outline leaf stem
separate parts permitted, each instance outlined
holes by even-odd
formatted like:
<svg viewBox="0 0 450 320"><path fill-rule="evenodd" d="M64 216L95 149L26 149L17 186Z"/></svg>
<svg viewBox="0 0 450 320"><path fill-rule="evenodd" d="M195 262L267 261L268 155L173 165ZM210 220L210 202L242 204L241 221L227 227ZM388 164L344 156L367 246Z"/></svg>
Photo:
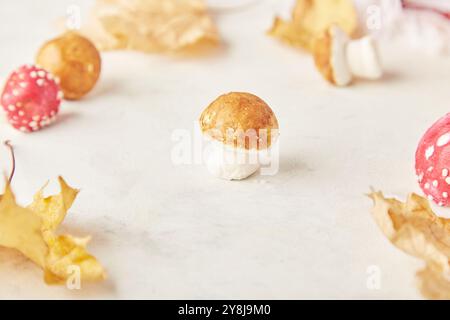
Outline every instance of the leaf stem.
<svg viewBox="0 0 450 320"><path fill-rule="evenodd" d="M7 141L4 141L4 145L9 149L11 155L12 167L10 175L8 181L10 185L14 176L16 164L14 149L14 147L13 146L9 140L5 140Z"/></svg>

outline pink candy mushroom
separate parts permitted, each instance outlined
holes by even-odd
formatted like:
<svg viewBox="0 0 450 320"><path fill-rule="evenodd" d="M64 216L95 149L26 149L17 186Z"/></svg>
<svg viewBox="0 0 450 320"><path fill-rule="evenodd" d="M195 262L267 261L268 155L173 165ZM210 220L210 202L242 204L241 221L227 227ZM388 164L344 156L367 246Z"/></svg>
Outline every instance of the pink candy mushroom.
<svg viewBox="0 0 450 320"><path fill-rule="evenodd" d="M415 157L416 161L415 165L418 181L422 190L429 199L441 206L449 206L450 204L450 116L450 112L430 127L421 140L418 146Z"/></svg>
<svg viewBox="0 0 450 320"><path fill-rule="evenodd" d="M36 131L53 122L56 118L63 95L57 80L52 74L43 69L33 66L22 66L11 74L7 81L1 96L1 104L6 112L9 123L15 128L24 132Z"/></svg>

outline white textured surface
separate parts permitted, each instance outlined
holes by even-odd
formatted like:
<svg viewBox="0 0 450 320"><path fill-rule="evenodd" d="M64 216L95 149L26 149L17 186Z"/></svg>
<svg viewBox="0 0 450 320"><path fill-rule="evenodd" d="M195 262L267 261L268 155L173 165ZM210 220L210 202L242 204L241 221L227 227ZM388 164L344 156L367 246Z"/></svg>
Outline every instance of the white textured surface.
<svg viewBox="0 0 450 320"><path fill-rule="evenodd" d="M83 101L64 104L60 121L46 130L28 135L15 131L1 118L0 139L11 139L16 146L17 166L14 188L20 201L25 204L46 180L61 174L74 186L83 189L64 225L65 229L77 235L92 234L90 249L108 269L109 280L102 284L84 286L81 291L69 291L63 287L49 287L43 284L41 270L11 251L0 249L0 298L419 298L414 283L414 274L422 264L394 248L382 235L369 214L371 203L364 195L371 185L403 198L411 191L419 191L414 178L413 160L416 144L424 130L450 108L450 59L423 55L390 46L382 50L387 74L382 82L360 82L351 88L337 89L326 84L315 70L310 56L280 44L264 34L274 13L275 1L261 1L245 10L218 14L216 18L225 42L222 52L207 57L186 59L118 52L105 54L101 81L93 93ZM172 131L176 129L194 130L193 124L205 106L218 95L232 90L249 91L262 97L274 108L281 126L281 167L278 175L271 177L255 177L239 182L229 182L211 177L203 166L174 166L170 159ZM67 5L78 1L21 1L1 3L0 24L0 75L2 82L12 69L32 60L41 43L54 34L50 21L64 14ZM366 288L367 267L377 265L382 272L380 291ZM7 171L10 164L3 147L0 155L2 170Z"/></svg>

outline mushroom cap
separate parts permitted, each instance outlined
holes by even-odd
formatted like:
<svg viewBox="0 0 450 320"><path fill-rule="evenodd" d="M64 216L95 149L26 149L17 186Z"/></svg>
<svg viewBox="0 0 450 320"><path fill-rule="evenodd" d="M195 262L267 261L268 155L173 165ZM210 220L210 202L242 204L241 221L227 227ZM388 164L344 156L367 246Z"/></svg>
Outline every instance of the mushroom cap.
<svg viewBox="0 0 450 320"><path fill-rule="evenodd" d="M202 113L199 120L202 132L211 138L230 146L248 149L264 149L269 147L277 137L277 133L278 125L277 119L271 108L261 99L253 94L241 92L232 92L220 96L207 107Z"/></svg>
<svg viewBox="0 0 450 320"><path fill-rule="evenodd" d="M40 49L36 58L36 63L42 67L49 71L60 79L61 90L63 90L65 99L76 100L81 98L93 89L99 78L101 70L101 56L95 46L91 41L75 32L69 31L62 35L45 43Z"/></svg>
<svg viewBox="0 0 450 320"><path fill-rule="evenodd" d="M450 116L450 112L431 126L426 132L419 143L416 151L415 160L415 166L418 182L425 195L431 200L442 206L450 206Z"/></svg>
<svg viewBox="0 0 450 320"><path fill-rule="evenodd" d="M352 76L346 60L346 46L349 41L349 39L345 32L339 27L337 25L333 25L326 30L322 35L316 39L313 50L315 64L317 68L326 80L335 85L342 86L348 85L352 81Z"/></svg>
<svg viewBox="0 0 450 320"><path fill-rule="evenodd" d="M29 65L25 65L12 72L7 81L0 99L3 107L6 112L9 123L15 128L24 132L29 132L36 131L50 124L55 120L58 113L62 97L62 93L52 74L41 68Z"/></svg>

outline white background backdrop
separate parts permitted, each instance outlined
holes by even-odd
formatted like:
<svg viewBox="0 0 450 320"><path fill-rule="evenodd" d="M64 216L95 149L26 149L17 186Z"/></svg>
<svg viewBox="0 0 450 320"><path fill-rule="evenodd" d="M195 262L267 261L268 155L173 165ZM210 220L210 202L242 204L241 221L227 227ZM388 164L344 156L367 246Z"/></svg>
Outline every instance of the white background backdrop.
<svg viewBox="0 0 450 320"><path fill-rule="evenodd" d="M82 190L64 225L64 230L80 236L90 234L94 238L89 248L107 268L109 279L103 283L85 286L79 291L70 291L63 287L49 287L42 282L42 271L13 251L0 249L0 298L419 298L413 276L423 264L394 248L379 231L369 212L372 203L365 195L371 185L404 199L408 192L418 191L413 169L416 144L427 127L450 109L450 59L427 55L388 43L381 48L387 76L381 82L359 82L348 88L334 88L324 82L307 54L284 45L265 35L275 13L275 1L260 1L244 10L214 13L224 44L217 53L201 58L178 58L127 52L103 53L103 72L98 87L85 99L78 102L64 102L59 121L49 128L33 134L23 134L11 128L2 116L0 123L0 139L11 139L16 148L17 170L13 185L19 201L27 205L35 191L50 178L54 181L59 173L72 185ZM171 161L171 135L174 129L192 129L201 111L217 96L228 91L249 91L265 99L277 114L281 131L281 167L278 175L270 177L255 176L242 182L227 182L211 177L202 165L174 166ZM63 16L69 4L81 4L85 9L92 1L19 1L0 3L0 79L2 83L14 68L32 61L42 42L56 35L54 21ZM381 286L378 291L367 288L368 268L374 265L381 271ZM1 169L8 172L10 162L5 148L0 153ZM48 190L56 191L54 182Z"/></svg>

